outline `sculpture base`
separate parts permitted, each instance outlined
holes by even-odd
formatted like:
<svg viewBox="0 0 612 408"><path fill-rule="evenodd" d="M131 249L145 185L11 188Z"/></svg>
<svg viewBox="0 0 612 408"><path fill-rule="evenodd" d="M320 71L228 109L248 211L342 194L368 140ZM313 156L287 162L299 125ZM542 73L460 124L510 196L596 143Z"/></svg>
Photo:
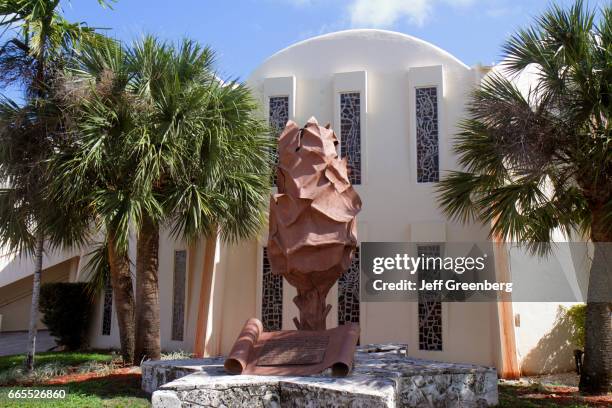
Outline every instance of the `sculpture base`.
<svg viewBox="0 0 612 408"><path fill-rule="evenodd" d="M359 337L359 325L352 323L336 327L332 329L316 331L306 330L291 330L268 332L264 332L262 323L256 318L250 318L245 324L229 354L224 366L228 374L262 375L267 376L307 376L319 374L330 368L332 376L345 376L349 374L353 365L355 350Z"/></svg>
<svg viewBox="0 0 612 408"><path fill-rule="evenodd" d="M142 389L153 394L152 401L154 408L181 407L184 403L196 407L314 407L335 407L342 406L365 407L482 407L496 405L498 401L497 374L494 368L473 365L445 363L409 358L402 354L400 347L389 345L372 345L358 348L353 373L346 378L333 378L325 374L306 377L293 377L230 375L226 374L223 367L224 358L215 358L145 362L142 366Z"/></svg>

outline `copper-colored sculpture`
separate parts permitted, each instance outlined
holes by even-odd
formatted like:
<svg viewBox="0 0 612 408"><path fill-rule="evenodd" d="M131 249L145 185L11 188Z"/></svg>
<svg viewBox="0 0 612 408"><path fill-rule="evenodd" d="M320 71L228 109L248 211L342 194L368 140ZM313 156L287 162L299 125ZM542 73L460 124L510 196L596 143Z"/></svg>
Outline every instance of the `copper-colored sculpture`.
<svg viewBox="0 0 612 408"><path fill-rule="evenodd" d="M297 288L298 295L293 299L300 312L299 319L293 318L298 330L324 330L326 326L326 317L332 307L326 303L326 296L336 281L349 268L356 245L356 214L361 210L361 201L347 177L347 160L339 158L336 149L338 142L336 136L329 126L321 127L313 116L301 130L293 121L289 121L279 139L278 192L272 196L270 204L269 236L268 251L272 272L284 276L289 283Z"/></svg>
<svg viewBox="0 0 612 408"><path fill-rule="evenodd" d="M264 332L261 322L255 318L249 319L237 339L224 365L226 371L233 374L278 375L311 375L330 368L333 376L347 376L352 368L354 351L359 337L359 325L347 324L326 331L326 318L332 306L326 304L326 296L338 278L349 268L356 245L356 215L361 208L361 201L347 178L347 161L339 159L336 148L338 142L334 132L327 127L320 127L315 119L311 118L302 130L290 120L279 138L278 194L271 197L268 251L272 272L283 276L297 289L298 295L293 299L300 311L299 319L293 318L298 330Z"/></svg>

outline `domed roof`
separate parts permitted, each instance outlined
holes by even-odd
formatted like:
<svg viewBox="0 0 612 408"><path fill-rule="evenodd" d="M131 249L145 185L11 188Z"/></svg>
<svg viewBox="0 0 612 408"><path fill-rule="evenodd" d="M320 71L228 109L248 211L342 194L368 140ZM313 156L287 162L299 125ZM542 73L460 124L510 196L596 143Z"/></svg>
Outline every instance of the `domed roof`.
<svg viewBox="0 0 612 408"><path fill-rule="evenodd" d="M375 29L352 29L325 34L310 38L296 43L274 54L263 62L253 75L257 77L257 72L266 67L274 67L282 70L290 64L293 72L301 66L306 66L309 74L316 74L317 69L325 71L329 61L333 61L334 69L339 68L345 72L367 69L382 71L405 69L416 66L442 65L451 69L468 70L468 66L449 53L430 43L412 36L397 32Z"/></svg>

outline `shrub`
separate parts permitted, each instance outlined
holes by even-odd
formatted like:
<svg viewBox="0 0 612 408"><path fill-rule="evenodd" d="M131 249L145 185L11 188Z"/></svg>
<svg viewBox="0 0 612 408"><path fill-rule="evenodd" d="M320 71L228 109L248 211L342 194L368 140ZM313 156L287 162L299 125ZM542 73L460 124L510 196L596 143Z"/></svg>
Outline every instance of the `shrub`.
<svg viewBox="0 0 612 408"><path fill-rule="evenodd" d="M40 304L39 308L43 315L42 321L46 325L50 332L57 340L58 344L64 346L69 350L75 350L80 348L84 345L86 333L89 324L92 308L91 298L88 296L85 283L69 283L62 282L58 283L48 283L41 286L40 299Z"/></svg>
<svg viewBox="0 0 612 408"><path fill-rule="evenodd" d="M575 305L569 308L563 308L563 312L566 318L568 318L571 323L572 329L571 333L572 339L575 345L580 349L584 349L585 341L585 332L586 310L586 304L578 304L580 305Z"/></svg>

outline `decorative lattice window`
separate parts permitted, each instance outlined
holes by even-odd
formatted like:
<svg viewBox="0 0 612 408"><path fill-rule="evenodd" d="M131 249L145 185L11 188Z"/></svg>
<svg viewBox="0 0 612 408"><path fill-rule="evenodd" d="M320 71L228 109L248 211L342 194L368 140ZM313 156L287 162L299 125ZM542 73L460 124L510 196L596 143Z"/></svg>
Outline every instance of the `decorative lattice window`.
<svg viewBox="0 0 612 408"><path fill-rule="evenodd" d="M269 98L269 124L275 137L278 139L289 119L289 96L275 96ZM273 171L274 183L276 186L276 167L279 159L278 154L276 146L272 149L271 156L272 154L272 159L275 164Z"/></svg>
<svg viewBox="0 0 612 408"><path fill-rule="evenodd" d="M102 328L102 335L110 335L111 333L112 312L113 294L111 282L110 277L110 273L106 273L104 290L103 305Z"/></svg>
<svg viewBox="0 0 612 408"><path fill-rule="evenodd" d="M186 265L187 259L187 254L185 250L176 250L174 256L173 296L172 317L172 328L171 339L177 341L182 341L184 334L185 308Z"/></svg>
<svg viewBox="0 0 612 408"><path fill-rule="evenodd" d="M356 92L340 93L340 148L342 157L348 157L349 178L352 184L356 185L361 184L361 116L361 104L360 93Z"/></svg>
<svg viewBox="0 0 612 408"><path fill-rule="evenodd" d="M418 312L419 334L419 349L430 351L441 351L443 346L442 341L442 303L440 299L440 293L437 291L419 291L418 296ZM419 269L418 274L419 288L421 285L421 280L429 281L440 279L441 274L441 270L435 270L430 267L426 270ZM441 250L439 245L420 245L418 248L418 256L433 257L440 257Z"/></svg>
<svg viewBox="0 0 612 408"><path fill-rule="evenodd" d="M268 257L267 248L263 248L262 283L262 308L261 313L263 326L265 331L277 331L282 329L283 285L283 280L282 276L273 274Z"/></svg>
<svg viewBox="0 0 612 408"><path fill-rule="evenodd" d="M422 183L439 182L439 128L437 88L434 87L416 88L416 122L417 182Z"/></svg>
<svg viewBox="0 0 612 408"><path fill-rule="evenodd" d="M338 324L341 325L347 323L360 323L360 256L359 247L357 247L354 254L351 265L347 271L339 278L338 285Z"/></svg>

